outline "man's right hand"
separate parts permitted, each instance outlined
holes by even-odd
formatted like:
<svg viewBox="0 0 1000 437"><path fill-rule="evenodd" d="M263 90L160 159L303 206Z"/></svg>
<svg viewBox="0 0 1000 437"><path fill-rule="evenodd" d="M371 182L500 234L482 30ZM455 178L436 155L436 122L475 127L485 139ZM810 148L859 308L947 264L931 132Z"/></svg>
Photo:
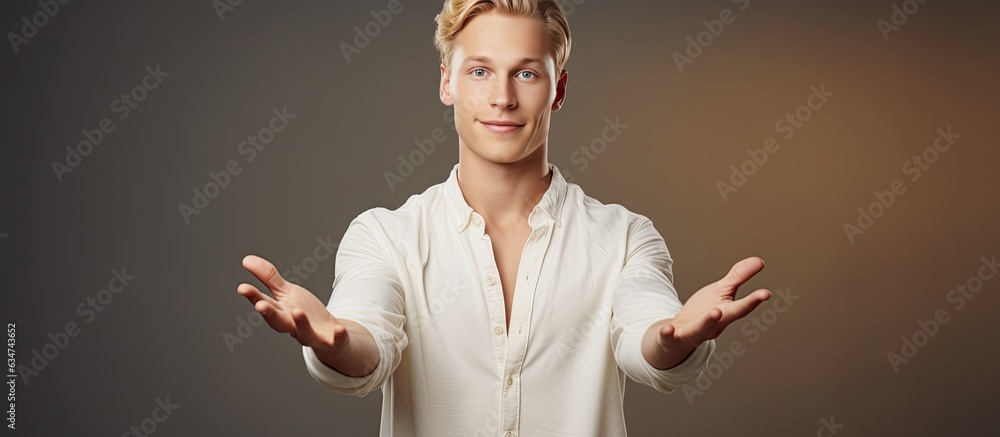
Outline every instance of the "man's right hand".
<svg viewBox="0 0 1000 437"><path fill-rule="evenodd" d="M336 319L316 296L307 289L283 279L273 264L260 257L249 255L242 260L242 265L262 282L273 293L274 299L250 284L244 282L238 286L237 292L248 299L271 327L277 332L288 333L303 345L313 348L318 358L329 366L343 373L353 376L364 376L373 371L378 361L378 353L371 335L363 326L352 321ZM352 335L357 337L361 343L351 348Z"/></svg>

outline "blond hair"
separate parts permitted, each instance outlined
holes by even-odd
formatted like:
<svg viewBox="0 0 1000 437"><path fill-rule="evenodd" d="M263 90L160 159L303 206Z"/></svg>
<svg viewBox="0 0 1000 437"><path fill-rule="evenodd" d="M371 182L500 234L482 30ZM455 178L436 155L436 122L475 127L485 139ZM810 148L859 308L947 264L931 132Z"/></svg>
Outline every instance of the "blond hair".
<svg viewBox="0 0 1000 437"><path fill-rule="evenodd" d="M440 14L435 17L437 27L434 38L434 44L440 53L442 64L449 70L453 51L453 41L458 33L471 18L491 11L510 16L542 19L547 29L557 74L563 69L569 57L571 46L571 35L566 15L558 0L446 0Z"/></svg>

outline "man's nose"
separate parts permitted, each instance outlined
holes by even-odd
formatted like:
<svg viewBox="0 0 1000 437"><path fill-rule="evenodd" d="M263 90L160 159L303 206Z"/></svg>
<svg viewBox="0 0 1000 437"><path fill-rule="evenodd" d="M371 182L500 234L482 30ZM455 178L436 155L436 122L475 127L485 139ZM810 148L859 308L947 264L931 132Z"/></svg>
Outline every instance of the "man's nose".
<svg viewBox="0 0 1000 437"><path fill-rule="evenodd" d="M497 80L492 87L490 94L490 103L492 107L509 108L514 108L518 104L514 92L514 88L507 80Z"/></svg>

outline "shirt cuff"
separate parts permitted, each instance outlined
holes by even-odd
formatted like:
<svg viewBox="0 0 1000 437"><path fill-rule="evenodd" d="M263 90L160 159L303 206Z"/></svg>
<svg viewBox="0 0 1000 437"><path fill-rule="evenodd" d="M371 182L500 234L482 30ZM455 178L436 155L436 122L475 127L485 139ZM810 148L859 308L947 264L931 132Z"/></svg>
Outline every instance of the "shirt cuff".
<svg viewBox="0 0 1000 437"><path fill-rule="evenodd" d="M716 343L713 338L698 345L683 361L668 369L657 369L642 357L643 369L653 382L652 387L663 393L672 393L677 387L697 380L705 371L709 363L709 359L716 348ZM641 354L641 342L640 344L640 356Z"/></svg>
<svg viewBox="0 0 1000 437"><path fill-rule="evenodd" d="M326 388L340 394L356 396L366 396L370 391L369 382L378 372L378 367L383 365L383 354L381 342L376 341L379 350L380 358L377 368L367 375L359 377L347 375L327 365L320 360L313 349L307 346L302 346L304 360L309 374L319 383ZM367 325L361 324L369 330L375 339L379 338Z"/></svg>

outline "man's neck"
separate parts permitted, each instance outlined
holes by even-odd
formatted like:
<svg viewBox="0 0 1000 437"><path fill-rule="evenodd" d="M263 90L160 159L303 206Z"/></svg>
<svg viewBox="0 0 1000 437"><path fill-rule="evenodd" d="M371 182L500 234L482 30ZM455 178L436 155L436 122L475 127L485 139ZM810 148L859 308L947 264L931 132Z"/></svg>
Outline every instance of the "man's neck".
<svg viewBox="0 0 1000 437"><path fill-rule="evenodd" d="M488 225L495 230L513 229L527 222L528 215L539 202L551 183L552 174L549 170L545 151L546 145L541 145L539 150L523 160L515 163L501 164L488 161L469 151L460 152L458 175L459 185L466 202L485 219Z"/></svg>

